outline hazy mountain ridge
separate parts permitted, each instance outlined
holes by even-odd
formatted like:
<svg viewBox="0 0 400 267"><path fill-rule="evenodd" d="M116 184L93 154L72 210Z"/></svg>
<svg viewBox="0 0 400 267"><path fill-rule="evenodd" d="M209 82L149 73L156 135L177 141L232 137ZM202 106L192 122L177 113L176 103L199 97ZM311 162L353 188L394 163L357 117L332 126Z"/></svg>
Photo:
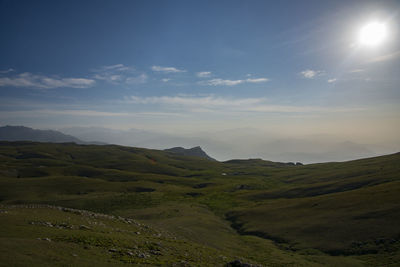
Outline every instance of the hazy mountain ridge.
<svg viewBox="0 0 400 267"><path fill-rule="evenodd" d="M80 139L86 141L94 140L103 142L136 147L144 147L154 149L167 149L173 147L193 147L199 145L216 159L222 161L229 160L235 158L262 158L268 160L283 162L296 162L311 163L349 160L393 153L400 149L392 145L378 144L365 144L332 135L304 136L282 136L252 128L242 128L211 132L204 131L190 134L186 133L170 133L151 130L142 130L138 129L120 130L110 129L98 127L73 127L60 129L63 132L75 136Z"/></svg>
<svg viewBox="0 0 400 267"><path fill-rule="evenodd" d="M58 131L50 130L43 130L33 129L28 127L22 126L4 126L0 128L0 140L7 141L23 141L46 142L52 142L56 143L71 142L79 144L84 144L85 142L73 136L62 133Z"/></svg>
<svg viewBox="0 0 400 267"><path fill-rule="evenodd" d="M188 149L186 149L182 147L174 147L169 149L165 149L164 151L180 155L187 156L193 156L207 159L216 161L215 160L215 159L211 157L205 152L204 152L200 146L198 146Z"/></svg>
<svg viewBox="0 0 400 267"><path fill-rule="evenodd" d="M252 129L245 128L220 131L213 133L201 132L194 134L187 134L179 133L175 134L155 131L134 129L126 130L117 130L98 127L79 127L65 128L58 131L50 130L38 130L22 126L5 126L0 128L0 140L9 141L58 142L73 142L79 144L95 144L99 145L112 144L161 150L180 147L195 147L200 144L202 148L218 160L223 161L233 159L260 158L280 162L298 162L309 163L343 161L375 156L397 152L395 147L387 147L378 144L372 145L365 145L340 139L333 136L288 137L277 136ZM178 153L184 154L189 153L182 150Z"/></svg>
<svg viewBox="0 0 400 267"><path fill-rule="evenodd" d="M83 141L71 135L65 134L59 131L53 130L45 130L35 129L23 126L11 126L7 125L7 126L0 127L0 141L27 141L38 142L61 143L70 143L70 142L78 144L90 144L103 145L106 143L91 141Z"/></svg>

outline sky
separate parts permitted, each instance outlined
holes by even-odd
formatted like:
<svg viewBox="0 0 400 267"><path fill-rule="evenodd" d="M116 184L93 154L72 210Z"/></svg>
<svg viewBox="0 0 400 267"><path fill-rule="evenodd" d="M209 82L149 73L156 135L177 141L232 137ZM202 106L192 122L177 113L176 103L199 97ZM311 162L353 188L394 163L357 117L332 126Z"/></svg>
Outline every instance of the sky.
<svg viewBox="0 0 400 267"><path fill-rule="evenodd" d="M124 130L132 128L172 133L198 133L242 129L253 129L278 136L335 135L343 139L367 143L386 142L394 146L400 143L400 28L400 1L132 1L39 1L0 0L0 125L22 125L43 129L59 129L71 127L100 127ZM386 34L381 44L371 46L360 43L360 30L371 21L385 24Z"/></svg>

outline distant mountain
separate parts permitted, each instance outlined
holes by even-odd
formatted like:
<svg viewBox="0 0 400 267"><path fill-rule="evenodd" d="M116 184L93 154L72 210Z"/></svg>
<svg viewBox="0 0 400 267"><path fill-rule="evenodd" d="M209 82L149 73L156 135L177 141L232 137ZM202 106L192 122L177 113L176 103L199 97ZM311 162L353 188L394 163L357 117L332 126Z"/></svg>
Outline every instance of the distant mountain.
<svg viewBox="0 0 400 267"><path fill-rule="evenodd" d="M79 144L89 144L86 142L82 141L79 139L70 135L67 135L57 131L51 130L40 130L22 126L4 126L0 128L0 140L5 141L28 141L41 142L62 143L71 142Z"/></svg>
<svg viewBox="0 0 400 267"><path fill-rule="evenodd" d="M168 149L163 150L167 152L168 152L185 156L194 156L203 158L211 160L216 161L216 160L208 155L202 150L200 146L198 146L188 149L186 149L182 147L176 147Z"/></svg>

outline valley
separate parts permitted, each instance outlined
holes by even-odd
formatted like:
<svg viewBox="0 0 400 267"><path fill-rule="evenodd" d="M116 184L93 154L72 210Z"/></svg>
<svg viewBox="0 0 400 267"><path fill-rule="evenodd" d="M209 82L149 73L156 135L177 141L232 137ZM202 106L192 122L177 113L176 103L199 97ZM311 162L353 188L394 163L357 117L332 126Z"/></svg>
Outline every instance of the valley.
<svg viewBox="0 0 400 267"><path fill-rule="evenodd" d="M347 162L298 165L254 159L220 162L192 156L184 156L165 151L110 145L81 145L70 143L0 142L0 198L1 250L2 266L50 265L54 259L62 265L73 261L82 266L88 265L93 257L100 266L117 266L131 263L146 265L205 266L224 266L237 260L243 263L265 266L394 266L400 262L400 199L399 190L400 154L396 154ZM149 243L163 243L160 254L149 247ZM51 246L44 256L40 247Z"/></svg>

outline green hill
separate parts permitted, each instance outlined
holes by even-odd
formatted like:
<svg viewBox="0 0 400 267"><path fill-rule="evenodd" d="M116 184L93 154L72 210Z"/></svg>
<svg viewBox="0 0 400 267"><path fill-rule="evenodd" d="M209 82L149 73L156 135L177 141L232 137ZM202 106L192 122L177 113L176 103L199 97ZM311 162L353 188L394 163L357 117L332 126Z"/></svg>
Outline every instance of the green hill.
<svg viewBox="0 0 400 267"><path fill-rule="evenodd" d="M123 265L129 262L146 265L183 265L222 266L236 259L249 263L270 266L374 266L378 265L395 266L400 263L399 247L400 243L400 154L391 155L348 162L301 165L278 163L260 160L237 160L222 162L179 155L163 151L108 145L104 146L23 142L0 142L0 238L2 243L0 251L1 265L64 265L70 262L77 265L86 265L95 257L99 265ZM92 225L120 223L126 233L145 232L137 226L120 222L118 215L124 220L133 220L155 231L138 236L95 227ZM162 255L153 255L145 244L159 242L157 233L169 233L169 239L164 241ZM90 226L87 221L90 212L115 216L96 215ZM86 211L75 214L56 207L72 208ZM75 226L70 229L56 228L65 222ZM44 253L46 246L54 247L54 251ZM43 222L49 222L57 227L46 227ZM140 258L141 253L149 254L149 258ZM52 242L46 242L41 238L49 238Z"/></svg>

